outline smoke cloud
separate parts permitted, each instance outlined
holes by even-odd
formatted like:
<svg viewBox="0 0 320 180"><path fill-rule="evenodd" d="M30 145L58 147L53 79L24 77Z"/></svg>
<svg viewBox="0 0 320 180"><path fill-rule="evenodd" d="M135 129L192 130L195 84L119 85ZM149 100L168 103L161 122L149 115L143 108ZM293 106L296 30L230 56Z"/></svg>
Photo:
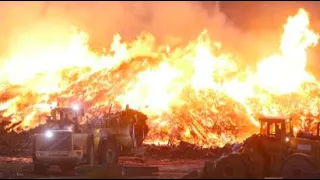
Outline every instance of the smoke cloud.
<svg viewBox="0 0 320 180"><path fill-rule="evenodd" d="M207 29L213 39L222 42L223 49L232 53L243 62L247 63L256 59L262 54L266 54L278 48L279 47L265 48L266 44L270 44L271 33L265 36L265 39L243 31L230 21L225 14L215 12L214 3L194 2L190 1L182 2L136 2L81 1L77 2L71 1L62 1L64 2L53 1L35 2L0 2L0 37L2 41L0 43L0 56L3 56L14 51L18 46L26 46L27 42L39 39L43 41L57 42L65 38L71 26L75 26L80 30L86 32L89 36L90 47L96 49L100 49L110 44L115 33L120 33L124 40L130 40L144 31L152 33L156 38L157 43L168 43L173 44L181 42L186 42L197 37L203 29ZM277 35L275 39L278 41L280 37ZM276 45L279 42L271 42Z"/></svg>
<svg viewBox="0 0 320 180"><path fill-rule="evenodd" d="M228 22L226 17L222 14L212 13L215 8L207 9L199 2L102 2L58 2L1 2L0 11L0 26L1 48L3 53L9 47L15 46L20 36L41 36L42 39L58 40L62 30L66 31L72 25L85 32L89 35L91 46L99 48L107 45L111 42L112 38L115 33L120 33L124 39L129 40L135 37L144 31L151 32L156 38L159 43L171 41L171 42L182 40L187 41L191 38L195 38L204 28L208 29L210 34L214 36L217 40L224 40L233 39L239 36L239 32Z"/></svg>

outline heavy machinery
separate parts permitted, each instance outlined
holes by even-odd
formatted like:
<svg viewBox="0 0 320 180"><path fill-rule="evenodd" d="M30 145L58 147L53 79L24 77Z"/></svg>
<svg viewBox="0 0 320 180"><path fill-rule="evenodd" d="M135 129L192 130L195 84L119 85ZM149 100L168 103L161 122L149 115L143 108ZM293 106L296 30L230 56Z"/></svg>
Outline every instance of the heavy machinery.
<svg viewBox="0 0 320 180"><path fill-rule="evenodd" d="M320 140L319 131L320 123L317 124L317 131L315 135L309 132L299 132L295 137L291 123L291 118L261 117L260 120L260 133L252 136L245 140L242 146L237 151L219 158L218 160L206 162L203 171L203 178L261 178L272 177L295 178L308 178L309 173L316 173L320 166Z"/></svg>
<svg viewBox="0 0 320 180"><path fill-rule="evenodd" d="M83 124L79 123L84 120L84 112L83 108L75 107L76 108L64 107L57 107L51 110L51 116L41 132L34 135L32 155L35 173L42 173L46 172L47 168L52 165L58 165L62 171L67 172L72 171L75 166L83 164L100 165L107 167L117 164L119 156L120 150L124 148L129 149L140 147L148 131L146 123L147 117L143 113L130 109L112 114L106 114L103 118L89 119Z"/></svg>

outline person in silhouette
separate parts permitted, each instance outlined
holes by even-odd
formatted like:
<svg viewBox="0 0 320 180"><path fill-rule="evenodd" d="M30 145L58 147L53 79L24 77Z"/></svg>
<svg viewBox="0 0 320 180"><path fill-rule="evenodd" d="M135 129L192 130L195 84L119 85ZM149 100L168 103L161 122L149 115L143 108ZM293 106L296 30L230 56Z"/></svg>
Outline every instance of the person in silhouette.
<svg viewBox="0 0 320 180"><path fill-rule="evenodd" d="M277 138L281 138L282 134L281 128L280 128L279 124L276 124L275 129L276 127L275 132L275 137Z"/></svg>

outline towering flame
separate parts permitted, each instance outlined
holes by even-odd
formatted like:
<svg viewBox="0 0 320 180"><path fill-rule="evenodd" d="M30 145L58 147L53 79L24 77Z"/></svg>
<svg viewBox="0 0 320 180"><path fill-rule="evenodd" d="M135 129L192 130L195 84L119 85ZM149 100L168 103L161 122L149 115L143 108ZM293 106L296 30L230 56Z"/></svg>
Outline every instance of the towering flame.
<svg viewBox="0 0 320 180"><path fill-rule="evenodd" d="M293 18L289 16L288 23L284 27L284 32L282 36L280 49L281 53L275 55L263 60L258 66L258 70L257 74L259 85L264 88L269 89L282 94L296 92L304 81L312 81L314 80L313 76L309 74L305 71L307 60L306 50L308 47L317 45L318 40L319 36L312 31L308 29L309 21L308 16L306 11L300 9L297 16ZM272 68L272 73L267 73L271 70Z"/></svg>
<svg viewBox="0 0 320 180"><path fill-rule="evenodd" d="M279 52L259 61L256 68L249 66L245 69L240 69L231 54L223 54L223 45L210 39L205 29L196 40L183 47L172 48L166 45L155 45L155 39L150 33L143 33L134 41L130 43L123 43L119 34L115 35L109 51L105 50L103 56L89 50L87 43L88 37L84 32L74 32L63 41L57 43L53 43L32 39L23 39L21 44L4 62L1 67L0 92L0 111L3 117L10 117L12 123L22 122L15 131L27 130L43 123L42 115L49 112L51 104L56 102L60 96L72 100L76 99L85 103L88 108L88 114L94 116L112 104L119 108L123 108L126 104L147 114L149 118L148 124L151 129L145 143L176 143L182 140L202 146L221 146L229 142L239 141L256 132L259 125L257 118L260 114L285 116L294 115L296 129L303 129L312 125L306 121L305 115L318 116L319 99L315 93L320 87L315 78L305 70L307 59L306 49L317 44L319 36L308 27L309 23L308 14L301 8L296 15L288 18L280 43Z"/></svg>

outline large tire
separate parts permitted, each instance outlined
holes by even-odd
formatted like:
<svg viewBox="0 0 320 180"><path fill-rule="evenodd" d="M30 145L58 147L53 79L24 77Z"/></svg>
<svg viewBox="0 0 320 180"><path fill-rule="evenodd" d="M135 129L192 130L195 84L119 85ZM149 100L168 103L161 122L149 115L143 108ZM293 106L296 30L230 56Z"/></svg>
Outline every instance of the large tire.
<svg viewBox="0 0 320 180"><path fill-rule="evenodd" d="M263 179L265 178L267 173L266 168L267 168L269 163L266 161L267 157L264 157L263 154L259 153L254 153L256 154L247 155L243 157L247 158L247 162L250 162L250 164L248 168L249 174L250 175L249 178L259 179Z"/></svg>
<svg viewBox="0 0 320 180"><path fill-rule="evenodd" d="M212 179L216 176L214 176L214 172L215 168L214 161L206 161L204 167L202 171L202 177L200 178L205 179Z"/></svg>
<svg viewBox="0 0 320 180"><path fill-rule="evenodd" d="M45 174L48 168L48 166L42 164L37 162L36 155L36 139L34 135L32 138L32 153L33 169L35 174Z"/></svg>
<svg viewBox="0 0 320 180"><path fill-rule="evenodd" d="M108 140L107 140L103 143L102 148L100 162L101 165L106 168L109 167L116 166L118 162L119 156L119 149L117 145L115 140L111 139L110 139Z"/></svg>
<svg viewBox="0 0 320 180"><path fill-rule="evenodd" d="M89 146L88 159L88 164L92 166L95 165L95 156L93 144L90 148Z"/></svg>
<svg viewBox="0 0 320 180"><path fill-rule="evenodd" d="M47 166L34 162L33 166L34 168L34 173L37 174L42 174L42 175L46 173L48 166Z"/></svg>
<svg viewBox="0 0 320 180"><path fill-rule="evenodd" d="M66 174L73 173L75 169L75 164L62 164L60 165L59 166L61 171Z"/></svg>
<svg viewBox="0 0 320 180"><path fill-rule="evenodd" d="M216 178L225 179L245 179L249 177L248 174L248 168L240 154L232 154L223 157L217 161L214 175L215 173Z"/></svg>
<svg viewBox="0 0 320 180"><path fill-rule="evenodd" d="M96 159L95 156L94 147L93 138L91 135L88 140L88 153L87 151L88 155L88 162L87 160L88 165L92 165L91 166L95 165L96 161L94 160Z"/></svg>
<svg viewBox="0 0 320 180"><path fill-rule="evenodd" d="M282 177L285 179L305 179L306 177L304 173L307 172L317 171L316 170L317 168L315 163L306 155L302 154L296 154L289 156L285 161L282 167Z"/></svg>

